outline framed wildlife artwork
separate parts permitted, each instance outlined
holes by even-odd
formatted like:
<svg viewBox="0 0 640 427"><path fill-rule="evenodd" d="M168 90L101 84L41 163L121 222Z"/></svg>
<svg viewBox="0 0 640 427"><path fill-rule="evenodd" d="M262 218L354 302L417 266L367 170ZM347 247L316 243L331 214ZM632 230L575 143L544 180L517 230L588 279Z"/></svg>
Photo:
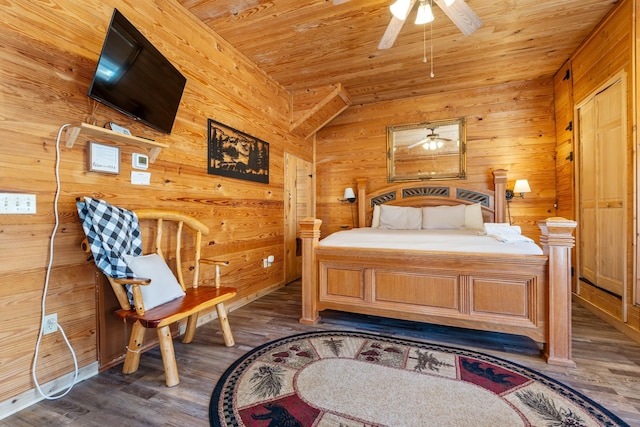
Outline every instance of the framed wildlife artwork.
<svg viewBox="0 0 640 427"><path fill-rule="evenodd" d="M266 142L208 118L208 170L209 174L229 177L263 183L269 183L269 144Z"/></svg>

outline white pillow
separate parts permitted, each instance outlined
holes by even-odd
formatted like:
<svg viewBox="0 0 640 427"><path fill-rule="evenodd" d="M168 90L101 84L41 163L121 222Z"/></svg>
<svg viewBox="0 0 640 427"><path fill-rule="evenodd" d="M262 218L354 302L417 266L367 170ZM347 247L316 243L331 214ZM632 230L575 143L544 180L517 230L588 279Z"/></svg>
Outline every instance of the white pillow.
<svg viewBox="0 0 640 427"><path fill-rule="evenodd" d="M482 212L482 208L480 203L477 203L469 205L465 205L465 215L464 228L469 229L483 229L484 222Z"/></svg>
<svg viewBox="0 0 640 427"><path fill-rule="evenodd" d="M392 206L380 205L380 221L379 228L397 230L417 230L421 228L422 218L422 212L420 208L406 207Z"/></svg>
<svg viewBox="0 0 640 427"><path fill-rule="evenodd" d="M380 205L375 205L373 211L372 221L371 226L373 228L379 228L380 226Z"/></svg>
<svg viewBox="0 0 640 427"><path fill-rule="evenodd" d="M125 261L136 277L151 279L151 284L140 286L142 293L145 310L148 310L185 295L185 293L171 270L160 256L156 254L135 257L128 255L124 255Z"/></svg>
<svg viewBox="0 0 640 427"><path fill-rule="evenodd" d="M465 205L445 206L426 207L422 208L422 229L462 229L465 225Z"/></svg>

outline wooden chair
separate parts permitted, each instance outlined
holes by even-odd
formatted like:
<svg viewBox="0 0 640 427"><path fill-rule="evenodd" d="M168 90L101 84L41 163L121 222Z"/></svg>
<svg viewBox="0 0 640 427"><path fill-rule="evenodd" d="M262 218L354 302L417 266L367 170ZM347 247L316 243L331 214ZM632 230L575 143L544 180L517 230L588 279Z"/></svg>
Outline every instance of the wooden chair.
<svg viewBox="0 0 640 427"><path fill-rule="evenodd" d="M153 252L161 256L168 265L173 264L174 273L178 282L186 294L182 297L170 301L149 310L145 310L141 287L149 285L152 281L146 278L126 279L118 279L107 276L122 309L115 311L115 316L133 324L122 372L126 374L137 372L146 328L157 329L167 386L171 387L177 385L179 381L170 325L183 319L188 319L182 343L190 343L194 338L199 312L215 306L226 346L234 346L234 341L223 302L237 295L235 288L220 286L220 268L229 262L201 258L202 236L209 233L208 227L197 219L179 212L153 209L144 209L135 211L140 223L143 236L143 248L151 243L145 241L144 226L150 226L147 221L155 221L155 239ZM185 226L195 238L193 259L188 260L192 278L192 287L186 287L182 269L182 251L183 233ZM199 286L199 274L201 264L215 266L215 286ZM130 305L125 285L131 284L135 308ZM171 255L164 252L171 248ZM164 232L175 229L175 233Z"/></svg>

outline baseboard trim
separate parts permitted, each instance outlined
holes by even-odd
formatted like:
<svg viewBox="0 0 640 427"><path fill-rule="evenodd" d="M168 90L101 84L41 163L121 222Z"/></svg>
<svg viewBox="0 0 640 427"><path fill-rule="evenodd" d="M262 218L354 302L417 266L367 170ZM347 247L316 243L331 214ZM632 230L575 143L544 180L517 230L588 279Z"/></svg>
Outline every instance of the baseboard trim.
<svg viewBox="0 0 640 427"><path fill-rule="evenodd" d="M40 393L34 388L0 403L0 420L5 418L44 399ZM48 395L54 395L67 389L73 380L74 374L75 373L71 372L40 386L44 393ZM98 374L99 363L97 361L79 369L76 384L86 379L94 376Z"/></svg>
<svg viewBox="0 0 640 427"><path fill-rule="evenodd" d="M573 294L573 299L589 311L604 321L608 323L631 339L640 344L640 331L632 328L626 323L606 312L589 301L576 294Z"/></svg>

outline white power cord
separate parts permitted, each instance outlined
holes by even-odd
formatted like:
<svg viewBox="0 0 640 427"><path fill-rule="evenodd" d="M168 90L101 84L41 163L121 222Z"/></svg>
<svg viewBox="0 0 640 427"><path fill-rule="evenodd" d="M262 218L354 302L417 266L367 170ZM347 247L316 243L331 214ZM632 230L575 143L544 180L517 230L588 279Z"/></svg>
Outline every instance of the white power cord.
<svg viewBox="0 0 640 427"><path fill-rule="evenodd" d="M35 386L38 391L43 398L50 400L58 399L66 395L72 389L76 382L78 377L78 362L74 351L62 327L55 321L58 328L71 353L74 363L75 368L73 381L65 391L60 394L54 396L46 394L41 388L37 378L36 370L40 344L46 326L45 321L45 306L53 260L54 250L54 240L59 224L58 201L60 190L60 179L59 175L60 155L60 150L59 146L62 133L71 124L64 124L59 130L56 142L56 161L55 165L56 191L54 201L54 208L55 224L50 237L49 258L45 279L44 290L42 300L41 322L40 329L36 345L32 367L32 375Z"/></svg>

